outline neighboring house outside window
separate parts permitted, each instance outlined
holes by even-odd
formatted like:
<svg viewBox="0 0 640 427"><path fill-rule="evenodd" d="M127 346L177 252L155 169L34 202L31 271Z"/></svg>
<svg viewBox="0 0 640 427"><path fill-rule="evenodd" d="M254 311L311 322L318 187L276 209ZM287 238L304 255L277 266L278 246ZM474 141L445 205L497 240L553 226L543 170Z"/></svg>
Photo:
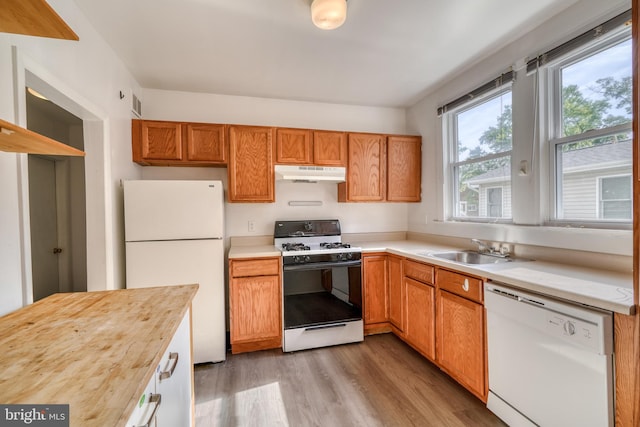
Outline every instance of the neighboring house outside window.
<svg viewBox="0 0 640 427"><path fill-rule="evenodd" d="M512 216L511 177L511 169L509 164L477 176L467 181L469 187L475 189L479 197L480 215L492 218L509 218Z"/></svg>
<svg viewBox="0 0 640 427"><path fill-rule="evenodd" d="M631 218L632 205L631 201L632 193L631 178L629 173L628 162L632 155L632 141L628 140L607 146L599 146L568 151L563 157L563 174L562 185L565 216L585 221L604 220L627 220ZM510 182L511 173L509 165L475 177L467 182L470 188L474 188L479 196L481 217L491 215L490 208L489 192L497 187L501 187L504 209L503 216L510 216L511 199Z"/></svg>

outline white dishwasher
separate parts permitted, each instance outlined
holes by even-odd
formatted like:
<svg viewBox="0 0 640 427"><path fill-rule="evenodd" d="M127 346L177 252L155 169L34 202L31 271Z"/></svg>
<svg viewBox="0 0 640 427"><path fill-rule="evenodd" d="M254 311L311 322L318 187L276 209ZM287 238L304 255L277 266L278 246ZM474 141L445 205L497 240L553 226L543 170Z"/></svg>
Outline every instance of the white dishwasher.
<svg viewBox="0 0 640 427"><path fill-rule="evenodd" d="M494 282L488 282L484 285L487 316L487 332L489 391L487 408L512 427L528 426L559 427L614 426L613 380L613 336L612 313L563 302L514 289Z"/></svg>

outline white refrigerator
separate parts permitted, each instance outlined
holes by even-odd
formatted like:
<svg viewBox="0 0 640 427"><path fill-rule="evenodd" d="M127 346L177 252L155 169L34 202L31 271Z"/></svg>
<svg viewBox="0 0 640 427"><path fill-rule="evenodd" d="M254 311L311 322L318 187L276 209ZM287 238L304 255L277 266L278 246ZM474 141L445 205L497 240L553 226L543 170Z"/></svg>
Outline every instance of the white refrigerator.
<svg viewBox="0 0 640 427"><path fill-rule="evenodd" d="M166 181L139 180L124 182L125 233L126 259L126 288L138 288L199 283L199 289L192 303L193 346L193 363L217 362L225 360L226 346L224 273L223 213L224 209L223 187L221 181Z"/></svg>

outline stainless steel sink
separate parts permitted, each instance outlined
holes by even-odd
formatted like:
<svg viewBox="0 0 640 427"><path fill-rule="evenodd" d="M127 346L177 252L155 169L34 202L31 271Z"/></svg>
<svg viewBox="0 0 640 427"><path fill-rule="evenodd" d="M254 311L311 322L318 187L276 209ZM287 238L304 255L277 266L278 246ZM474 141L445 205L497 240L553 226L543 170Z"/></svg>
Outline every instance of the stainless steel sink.
<svg viewBox="0 0 640 427"><path fill-rule="evenodd" d="M426 255L451 261L459 263L472 265L502 263L515 261L511 258L494 256L483 254L473 251L449 251L451 252L428 253L423 253L420 255Z"/></svg>

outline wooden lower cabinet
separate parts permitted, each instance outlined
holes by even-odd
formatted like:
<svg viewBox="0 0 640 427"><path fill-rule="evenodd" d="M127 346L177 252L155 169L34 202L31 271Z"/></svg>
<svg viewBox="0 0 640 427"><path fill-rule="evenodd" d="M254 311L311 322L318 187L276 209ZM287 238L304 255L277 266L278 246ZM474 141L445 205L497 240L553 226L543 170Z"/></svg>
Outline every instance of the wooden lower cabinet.
<svg viewBox="0 0 640 427"><path fill-rule="evenodd" d="M439 367L485 403L488 395L485 319L483 300L482 279L398 256L384 253L363 254L363 278L365 334L392 332Z"/></svg>
<svg viewBox="0 0 640 427"><path fill-rule="evenodd" d="M405 295L405 289L403 282L402 257L390 255L387 257L388 267L388 320L397 330L401 335L404 329Z"/></svg>
<svg viewBox="0 0 640 427"><path fill-rule="evenodd" d="M483 305L466 299L444 290L438 289L436 297L437 302L436 329L437 340L436 361L440 367L474 394L486 403L487 393L484 313Z"/></svg>
<svg viewBox="0 0 640 427"><path fill-rule="evenodd" d="M272 348L280 348L282 344L282 326L280 261L278 257L252 260L230 260L230 330L232 354Z"/></svg>
<svg viewBox="0 0 640 427"><path fill-rule="evenodd" d="M383 254L369 254L362 257L363 284L364 302L364 321L365 333L387 332L390 331L388 323L388 298L387 283L388 271L387 256Z"/></svg>
<svg viewBox="0 0 640 427"><path fill-rule="evenodd" d="M404 332L404 339L408 343L423 355L433 361L436 357L435 352L435 291L433 286L405 277L403 281L405 313Z"/></svg>

